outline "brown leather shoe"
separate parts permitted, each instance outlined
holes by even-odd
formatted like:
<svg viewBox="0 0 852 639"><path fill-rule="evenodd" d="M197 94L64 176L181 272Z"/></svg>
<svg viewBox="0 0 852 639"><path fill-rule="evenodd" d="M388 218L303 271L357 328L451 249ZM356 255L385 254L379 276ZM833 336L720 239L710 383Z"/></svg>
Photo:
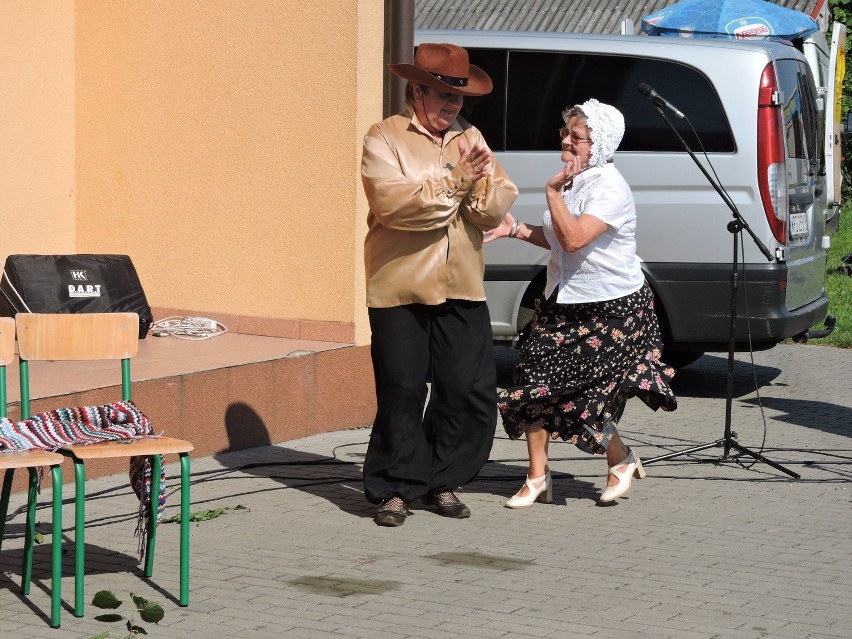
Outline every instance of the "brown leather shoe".
<svg viewBox="0 0 852 639"><path fill-rule="evenodd" d="M375 523L380 526L397 527L403 525L406 518L411 512L409 509L409 504L399 497L395 496L382 502L380 507L374 518Z"/></svg>
<svg viewBox="0 0 852 639"><path fill-rule="evenodd" d="M452 491L433 491L425 495L422 499L423 503L428 506L435 506L439 514L446 517L455 518L469 518L471 514L470 509L463 503L462 503Z"/></svg>

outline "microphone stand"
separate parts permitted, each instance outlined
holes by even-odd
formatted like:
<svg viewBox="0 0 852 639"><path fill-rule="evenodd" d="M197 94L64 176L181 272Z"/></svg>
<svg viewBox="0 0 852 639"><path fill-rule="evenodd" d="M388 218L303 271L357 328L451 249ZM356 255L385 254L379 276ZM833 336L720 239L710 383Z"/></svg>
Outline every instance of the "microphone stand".
<svg viewBox="0 0 852 639"><path fill-rule="evenodd" d="M799 480L800 475L768 459L761 454L747 448L738 443L736 434L731 430L734 360L738 281L738 246L739 234L743 229L747 232L763 255L770 261L774 258L768 249L755 234L725 191L715 181L668 118L660 106L654 102L655 109L680 141L685 150L731 211L734 219L727 223L727 229L733 236L733 254L731 280L730 325L727 371L726 406L724 432L722 438L683 450L666 454L642 461L645 465L700 451L713 447L723 447L723 453L720 461L728 460L731 449L747 455Z"/></svg>

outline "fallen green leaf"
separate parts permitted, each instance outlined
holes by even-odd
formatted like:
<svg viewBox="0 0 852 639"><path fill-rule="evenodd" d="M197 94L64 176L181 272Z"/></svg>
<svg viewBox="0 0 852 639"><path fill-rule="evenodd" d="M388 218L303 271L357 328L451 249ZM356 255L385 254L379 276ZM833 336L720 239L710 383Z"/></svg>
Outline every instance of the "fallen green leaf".
<svg viewBox="0 0 852 639"><path fill-rule="evenodd" d="M116 609L123 603L111 591L107 590L97 591L92 600L92 605L102 609Z"/></svg>
<svg viewBox="0 0 852 639"><path fill-rule="evenodd" d="M146 622L158 624L164 617L164 611L162 607L154 603L147 603L144 608L139 608L139 613L142 620Z"/></svg>
<svg viewBox="0 0 852 639"><path fill-rule="evenodd" d="M190 513L188 520L195 523L211 520L220 516L229 510L249 510L246 506L238 505L233 507L223 507L203 510ZM180 515L175 515L161 520L160 524L175 523L180 523Z"/></svg>

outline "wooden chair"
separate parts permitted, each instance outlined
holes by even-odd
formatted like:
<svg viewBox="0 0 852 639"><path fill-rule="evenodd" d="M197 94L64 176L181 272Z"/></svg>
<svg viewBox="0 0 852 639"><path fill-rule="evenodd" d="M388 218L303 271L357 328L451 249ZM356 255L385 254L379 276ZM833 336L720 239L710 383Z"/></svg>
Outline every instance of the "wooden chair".
<svg viewBox="0 0 852 639"><path fill-rule="evenodd" d="M55 628L60 627L61 601L61 574L62 512L62 474L60 466L65 459L61 454L39 450L22 450L0 453L0 470L5 470L0 503L0 546L2 546L13 476L16 469L25 467L29 472L29 480L22 575L22 593L27 596L30 591L38 481L38 467L50 466L52 476L51 607L50 625ZM0 417L8 417L6 371L14 358L15 320L3 316L0 320Z"/></svg>
<svg viewBox="0 0 852 639"><path fill-rule="evenodd" d="M20 314L16 316L19 348L22 416L30 416L29 362L45 360L114 360L121 361L122 401L132 401L130 359L137 354L139 317L134 313L83 313L79 314ZM189 602L189 551L190 459L188 453L194 449L190 441L154 436L142 439L103 442L87 445L70 445L60 450L73 461L75 470L75 592L74 615L80 618L84 613L85 508L85 463L90 460L118 457L148 456L152 463L152 473L150 529L144 554L144 576L152 576L162 458L164 454L179 454L181 471L180 508L180 583L179 606L187 606Z"/></svg>

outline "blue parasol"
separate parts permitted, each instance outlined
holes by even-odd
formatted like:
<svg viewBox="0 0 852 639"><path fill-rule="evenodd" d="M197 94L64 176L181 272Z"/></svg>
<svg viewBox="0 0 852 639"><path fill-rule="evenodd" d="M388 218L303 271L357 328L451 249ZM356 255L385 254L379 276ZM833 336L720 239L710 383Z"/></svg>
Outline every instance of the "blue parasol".
<svg viewBox="0 0 852 639"><path fill-rule="evenodd" d="M790 40L804 38L819 30L819 25L806 14L780 6L766 0L682 0L642 18L642 31L650 35L661 36L707 38Z"/></svg>

